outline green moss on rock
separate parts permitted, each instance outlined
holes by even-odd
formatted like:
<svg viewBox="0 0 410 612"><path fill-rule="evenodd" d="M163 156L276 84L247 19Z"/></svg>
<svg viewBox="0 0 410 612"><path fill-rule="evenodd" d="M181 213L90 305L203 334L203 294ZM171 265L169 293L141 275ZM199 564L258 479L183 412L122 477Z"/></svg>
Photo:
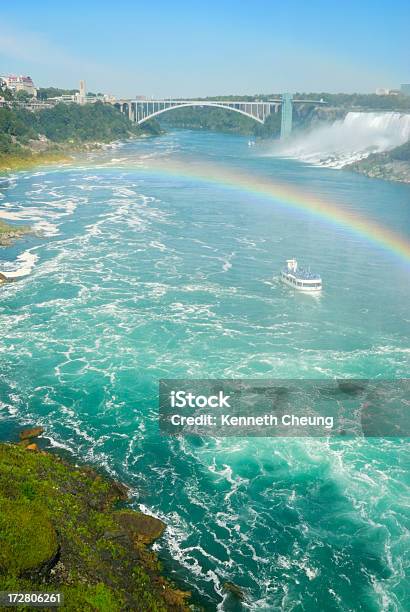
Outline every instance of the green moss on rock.
<svg viewBox="0 0 410 612"><path fill-rule="evenodd" d="M30 228L23 226L10 225L1 220L0 221L0 246L10 246L14 241L22 237L26 234L30 232ZM5 281L7 280L5 276L1 274L0 280Z"/></svg>
<svg viewBox="0 0 410 612"><path fill-rule="evenodd" d="M186 602L188 594L177 589L160 574L160 564L154 552L146 546L163 533L165 526L160 520L129 510L117 510L116 503L124 499L124 488L103 478L91 469L69 465L55 455L42 452L30 452L22 445L0 444L0 590L18 589L33 590L61 590L65 597L64 610L113 612L124 610L159 612L188 610Z"/></svg>
<svg viewBox="0 0 410 612"><path fill-rule="evenodd" d="M47 516L47 512L43 504L30 501L30 488L22 489L23 494L16 499L10 499L0 498L0 571L6 571L13 575L21 575L30 570L38 570L50 563L56 555L58 547L56 531Z"/></svg>

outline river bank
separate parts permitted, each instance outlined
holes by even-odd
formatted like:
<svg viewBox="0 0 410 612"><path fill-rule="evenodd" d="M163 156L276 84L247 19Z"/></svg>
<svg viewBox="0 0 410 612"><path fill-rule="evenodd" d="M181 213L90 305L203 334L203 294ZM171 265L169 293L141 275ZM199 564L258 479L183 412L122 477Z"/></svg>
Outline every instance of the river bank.
<svg viewBox="0 0 410 612"><path fill-rule="evenodd" d="M109 142L92 141L94 142L61 144L57 145L51 143L40 151L34 149L27 148L17 154L0 154L0 178L11 172L29 170L49 165L65 163L69 164L74 160L74 156L79 154L113 148L117 146L119 140L113 140ZM136 138L149 138L151 135L143 133L138 136L132 136L122 140L121 142L131 141Z"/></svg>
<svg viewBox="0 0 410 612"><path fill-rule="evenodd" d="M78 154L101 150L107 148L114 147L118 141L112 139L109 143L97 141L82 143L73 143L61 144L49 143L40 152L34 148L27 148L17 154L0 154L0 176L15 171L21 171L33 169L38 167L60 163L69 163L73 161L75 155ZM137 138L150 137L146 134L142 134ZM135 136L124 140L132 140Z"/></svg>
<svg viewBox="0 0 410 612"><path fill-rule="evenodd" d="M34 233L31 227L27 226L21 226L11 225L5 222L1 218L1 211L0 214L0 248L10 247L17 241L29 235ZM7 273L0 273L0 285L5 283L14 281L17 277L26 275L24 265L27 264L27 257L21 254L18 258L23 265L23 270Z"/></svg>
<svg viewBox="0 0 410 612"><path fill-rule="evenodd" d="M1 220L1 212L0 214L0 247L10 247L16 241L31 233L32 231L30 227L24 226L20 226L10 225ZM3 273L0 273L0 285L15 280L12 274L9 276Z"/></svg>
<svg viewBox="0 0 410 612"><path fill-rule="evenodd" d="M70 161L70 157L68 151L63 149L53 150L54 151L28 152L18 154L2 155L0 157L0 174L6 174L9 172L23 170L28 170L35 167L48 164L62 162L66 162Z"/></svg>
<svg viewBox="0 0 410 612"><path fill-rule="evenodd" d="M161 574L161 563L149 546L163 534L167 526L159 519L127 507L128 493L126 487L102 476L88 466L73 465L55 453L43 451L33 440L43 433L41 427L20 432L20 441L16 443L0 443L0 528L2 543L0 554L0 589L10 591L62 592L67 610L96 610L113 612L125 609L159 611L187 611L189 594L178 589Z"/></svg>
<svg viewBox="0 0 410 612"><path fill-rule="evenodd" d="M1 220L1 213L0 216L0 247L6 247L10 246L16 240L31 232L30 231L30 228L25 226L13 226L8 224Z"/></svg>
<svg viewBox="0 0 410 612"><path fill-rule="evenodd" d="M51 108L33 112L11 105L0 108L0 124L2 135L0 146L0 172L4 172L30 168L39 164L68 161L73 153L102 148L120 140L147 135L156 135L162 132L154 121L141 127L130 121L126 115L120 113L110 105L98 103L91 105L59 104Z"/></svg>
<svg viewBox="0 0 410 612"><path fill-rule="evenodd" d="M387 152L372 155L360 161L353 163L345 168L372 178L377 178L390 181L406 183L410 183L410 161L405 159L395 159L391 152Z"/></svg>

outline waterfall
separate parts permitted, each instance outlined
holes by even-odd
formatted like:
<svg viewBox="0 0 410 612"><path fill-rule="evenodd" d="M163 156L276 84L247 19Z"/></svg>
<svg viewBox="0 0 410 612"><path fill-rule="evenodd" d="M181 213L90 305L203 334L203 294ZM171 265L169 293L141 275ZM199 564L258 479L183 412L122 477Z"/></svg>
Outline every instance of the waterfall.
<svg viewBox="0 0 410 612"><path fill-rule="evenodd" d="M278 156L295 158L312 164L337 168L341 168L345 165L364 158L372 153L386 151L402 144L410 139L410 115L396 112L349 112L343 120L337 120L330 125L323 125L304 132L295 134L287 141L276 144L271 154Z"/></svg>

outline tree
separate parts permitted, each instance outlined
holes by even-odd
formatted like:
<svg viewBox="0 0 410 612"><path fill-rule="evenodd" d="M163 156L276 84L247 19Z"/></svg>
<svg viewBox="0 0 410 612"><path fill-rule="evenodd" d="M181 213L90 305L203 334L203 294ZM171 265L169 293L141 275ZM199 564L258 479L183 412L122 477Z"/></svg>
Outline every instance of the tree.
<svg viewBox="0 0 410 612"><path fill-rule="evenodd" d="M30 101L32 98L31 94L24 90L19 90L21 91L17 91L15 95L15 100L17 101L26 103Z"/></svg>
<svg viewBox="0 0 410 612"><path fill-rule="evenodd" d="M64 89L52 87L47 88L39 88L37 91L37 98L40 100L45 100L52 97L59 97L65 95L73 95L80 92L78 89Z"/></svg>
<svg viewBox="0 0 410 612"><path fill-rule="evenodd" d="M4 98L7 101L11 101L13 98L12 92L8 89L5 83L0 81L0 96Z"/></svg>

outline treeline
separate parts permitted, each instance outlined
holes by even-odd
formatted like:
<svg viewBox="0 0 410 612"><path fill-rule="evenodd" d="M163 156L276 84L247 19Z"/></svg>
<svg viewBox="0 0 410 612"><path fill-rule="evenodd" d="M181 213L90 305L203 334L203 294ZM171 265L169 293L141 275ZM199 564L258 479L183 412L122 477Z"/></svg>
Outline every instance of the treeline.
<svg viewBox="0 0 410 612"><path fill-rule="evenodd" d="M173 109L159 116L159 122L165 127L196 129L234 133L261 138L276 138L280 135L281 127L281 108L276 112L272 111L263 124L240 113L220 108L189 106L183 108ZM308 127L314 120L321 121L332 121L345 115L345 113L326 107L319 108L312 104L294 105L293 112L293 129L302 129Z"/></svg>
<svg viewBox="0 0 410 612"><path fill-rule="evenodd" d="M37 100L46 100L50 98L58 97L66 95L73 95L79 93L79 89L64 89L52 87L42 88L37 89ZM91 96L94 97L99 96L103 96L103 93L99 92L100 93L87 92L87 96Z"/></svg>
<svg viewBox="0 0 410 612"><path fill-rule="evenodd" d="M37 99L41 100L45 100L52 97L56 97L66 95L74 95L80 91L77 89L64 89L52 87L46 88L37 88Z"/></svg>
<svg viewBox="0 0 410 612"><path fill-rule="evenodd" d="M143 129L137 126L112 106L97 102L91 105L61 104L54 107L36 112L32 112L17 107L5 108L0 108L0 155L6 155L29 154L35 142L45 137L52 144L58 145L65 144L80 144L90 142L110 142L143 133L156 134L160 132L159 124L151 123L145 124Z"/></svg>
<svg viewBox="0 0 410 612"><path fill-rule="evenodd" d="M341 93L334 94L326 92L309 93L303 92L297 92L293 94L294 99L305 100L322 100L332 107L337 107L350 110L355 108L365 110L371 109L410 112L410 96L401 94L393 95L384 95L355 93L351 94ZM269 94L258 94L247 96L232 95L200 98L196 98L210 101L215 100L236 100L244 102L249 101L268 101L281 99L282 93L273 93Z"/></svg>
<svg viewBox="0 0 410 612"><path fill-rule="evenodd" d="M410 96L401 94L395 95L359 94L360 93L348 94L341 93L335 94L323 92L319 93L298 93L293 96L297 99L314 99L318 100L323 99L329 106L340 107L350 110L357 108L363 110L378 110L410 112Z"/></svg>
<svg viewBox="0 0 410 612"><path fill-rule="evenodd" d="M99 102L93 104L82 105L74 104L60 104L52 108L43 110L37 113L29 113L26 117L30 122L34 121L38 133L45 135L48 139L58 143L70 141L77 142L107 142L128 137L132 135L139 135L143 131L138 126L130 121L126 115L122 114L112 106ZM155 133L155 127L148 125L146 130Z"/></svg>
<svg viewBox="0 0 410 612"><path fill-rule="evenodd" d="M207 107L187 107L178 109L174 109L160 116L160 121L161 125L168 127L195 129L234 133L259 137L266 137L278 135L280 132L280 127L281 117L280 112L271 114L266 120L264 125L258 123L254 120L240 113L218 108Z"/></svg>
<svg viewBox="0 0 410 612"><path fill-rule="evenodd" d="M27 111L13 110L5 107L0 109L0 155L16 155L22 152L24 146L28 144L30 140L38 138L38 134L24 119Z"/></svg>

